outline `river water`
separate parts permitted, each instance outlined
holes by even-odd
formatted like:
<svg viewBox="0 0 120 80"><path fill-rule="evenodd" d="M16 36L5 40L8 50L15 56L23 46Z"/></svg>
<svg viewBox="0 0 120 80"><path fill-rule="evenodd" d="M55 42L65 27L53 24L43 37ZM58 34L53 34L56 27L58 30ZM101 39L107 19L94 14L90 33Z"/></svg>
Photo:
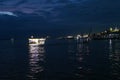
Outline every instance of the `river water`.
<svg viewBox="0 0 120 80"><path fill-rule="evenodd" d="M108 80L120 80L120 41L118 40L111 40L113 41L107 40L93 40L88 43L78 43L77 41L73 40L47 40L45 45L43 46L30 46L27 39L15 39L14 41L8 40L0 40L0 80L103 80L101 79Z"/></svg>

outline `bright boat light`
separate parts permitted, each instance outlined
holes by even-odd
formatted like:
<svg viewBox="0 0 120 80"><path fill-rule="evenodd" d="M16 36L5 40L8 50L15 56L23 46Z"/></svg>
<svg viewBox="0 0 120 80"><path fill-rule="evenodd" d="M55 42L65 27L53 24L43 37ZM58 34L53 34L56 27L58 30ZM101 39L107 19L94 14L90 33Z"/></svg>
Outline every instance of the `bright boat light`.
<svg viewBox="0 0 120 80"><path fill-rule="evenodd" d="M45 44L46 38L29 38L29 45L44 45Z"/></svg>

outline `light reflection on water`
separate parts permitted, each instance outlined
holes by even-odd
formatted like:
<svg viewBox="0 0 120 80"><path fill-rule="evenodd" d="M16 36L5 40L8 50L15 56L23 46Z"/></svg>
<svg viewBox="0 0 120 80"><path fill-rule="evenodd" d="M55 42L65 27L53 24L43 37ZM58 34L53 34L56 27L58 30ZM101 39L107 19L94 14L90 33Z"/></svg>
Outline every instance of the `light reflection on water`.
<svg viewBox="0 0 120 80"><path fill-rule="evenodd" d="M34 45L29 45L29 72L28 76L29 80L39 80L37 79L43 77L40 75L43 75L44 67L43 65L45 61L45 53L44 46Z"/></svg>
<svg viewBox="0 0 120 80"><path fill-rule="evenodd" d="M91 69L90 69L88 64L86 64L87 59L87 55L88 57L90 53L88 44L84 44L82 43L80 44L81 43L77 44L77 48L76 57L77 67L76 68L76 72L75 76L78 78L86 78L84 77L88 75L86 74L90 74L89 73Z"/></svg>
<svg viewBox="0 0 120 80"><path fill-rule="evenodd" d="M73 66L71 72L72 70L72 78L74 78L70 80L72 80L75 79L73 80L79 79L84 79L88 78L91 73L91 69L89 65L88 63L87 65L88 58L90 54L89 44L87 43L76 43L74 46L71 41L69 41L68 50L69 55L70 53L69 58L70 56L70 61L72 62L71 66Z"/></svg>
<svg viewBox="0 0 120 80"><path fill-rule="evenodd" d="M108 41L110 40L106 40L100 41L102 40L94 41L93 41L89 43L79 43L72 41L74 40L69 40L64 44L58 44L41 46L35 45L29 45L29 47L25 45L25 41L16 41L11 45L10 41L1 41L0 52L0 80L4 80L4 78L10 80L101 80L101 79L108 80L120 80L120 41L118 40L114 40ZM26 48L29 48L29 51L26 51ZM26 75L27 75L27 79L26 79ZM28 64L27 62L28 59Z"/></svg>
<svg viewBox="0 0 120 80"><path fill-rule="evenodd" d="M96 43L93 48L93 49L89 47L93 46L93 43L89 44L90 43L78 43L75 45L70 44L71 42L69 41L68 49L68 53L72 55L70 57L71 59L69 60L73 61L73 64L70 66L75 66L72 73L73 73L74 80L79 79L85 80L94 79L101 80L99 79L114 80L119 80L120 78L120 41L116 40L110 40L106 41L102 41L102 44L98 42L100 42L101 41L97 41L97 45ZM100 60L95 59L96 57L98 57ZM91 60L92 58L94 59L96 60ZM96 65L100 65L101 66L96 66ZM109 46L106 48L104 47ZM105 60L107 60L105 62L104 60ZM110 61L107 62L107 61L108 60ZM97 56L95 56L96 54ZM103 61L102 59L104 59ZM99 43L99 46L98 44ZM108 56L105 56L106 55ZM108 70L110 71L107 71Z"/></svg>
<svg viewBox="0 0 120 80"><path fill-rule="evenodd" d="M120 79L120 45L119 41L115 41L111 43L109 43L109 52L110 66L111 64L110 69L110 73L112 77L112 78L117 80Z"/></svg>

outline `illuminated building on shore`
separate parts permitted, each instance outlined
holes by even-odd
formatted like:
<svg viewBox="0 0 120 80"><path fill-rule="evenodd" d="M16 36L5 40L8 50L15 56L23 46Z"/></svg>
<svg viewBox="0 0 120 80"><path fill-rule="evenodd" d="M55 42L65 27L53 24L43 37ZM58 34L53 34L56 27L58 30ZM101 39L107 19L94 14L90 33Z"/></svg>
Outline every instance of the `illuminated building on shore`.
<svg viewBox="0 0 120 80"><path fill-rule="evenodd" d="M96 33L92 35L92 38L95 39L120 39L120 28L119 30L116 26L115 28L109 28L109 29L102 32Z"/></svg>

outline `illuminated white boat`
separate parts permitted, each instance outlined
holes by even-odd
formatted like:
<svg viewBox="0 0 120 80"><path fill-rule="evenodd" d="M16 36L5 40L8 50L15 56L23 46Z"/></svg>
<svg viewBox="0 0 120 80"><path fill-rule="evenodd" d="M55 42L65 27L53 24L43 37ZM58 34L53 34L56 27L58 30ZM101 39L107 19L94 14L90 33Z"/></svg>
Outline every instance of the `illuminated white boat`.
<svg viewBox="0 0 120 80"><path fill-rule="evenodd" d="M46 38L35 38L31 37L30 39L29 37L29 45L44 45L46 40Z"/></svg>

